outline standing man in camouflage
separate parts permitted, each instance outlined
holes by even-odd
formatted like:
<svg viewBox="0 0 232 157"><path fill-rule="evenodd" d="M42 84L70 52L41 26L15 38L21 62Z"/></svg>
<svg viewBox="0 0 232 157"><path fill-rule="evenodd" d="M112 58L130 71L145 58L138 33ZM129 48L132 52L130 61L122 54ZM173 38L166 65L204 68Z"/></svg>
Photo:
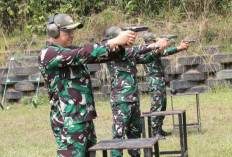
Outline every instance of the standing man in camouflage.
<svg viewBox="0 0 232 157"><path fill-rule="evenodd" d="M85 63L93 63L107 60L112 53L116 53L119 51L115 47L119 45L123 46L127 45L131 46L134 42L135 38L135 32L129 31L121 32L117 38L95 44L89 44L83 47L79 47L75 49L68 48L73 45L72 44L74 36L74 31L77 27L82 29L83 25L79 23L74 23L71 17L66 14L54 14L50 17L47 29L49 39L46 43L46 45L41 52L38 59L40 70L45 80L45 82L48 88L48 92L50 99L51 108L50 117L51 126L58 146L57 155L64 157L88 157L89 155L88 148L92 146L96 143L96 138L93 120L97 116L96 114L92 88L89 72Z"/></svg>
<svg viewBox="0 0 232 157"><path fill-rule="evenodd" d="M175 48L169 48L166 50L158 54L156 59L149 63L144 66L145 70L149 76L148 79L148 86L151 97L151 106L150 111L153 112L166 111L166 93L165 80L165 76L162 65L161 61L161 57L171 55L179 52L183 50L187 50L189 46L189 44L182 42L181 42L179 46ZM165 136L171 135L171 132L165 132L162 128L164 117L164 116L155 116L151 119L153 131L153 136L157 136L160 140L165 138ZM147 45L148 44L156 43L156 36L151 32L147 32L149 33L144 34L143 38Z"/></svg>
<svg viewBox="0 0 232 157"><path fill-rule="evenodd" d="M111 90L110 97L111 107L113 115L113 123L112 127L113 139L124 139L126 135L128 139L129 138L140 138L141 136L140 110L137 80L137 74L136 63L145 63L150 62L153 56L157 56L157 52L158 53L166 48L168 44L168 39L162 39L158 41L157 48L159 45L160 49L152 51L156 49L156 45L152 44L148 45L133 46L132 48L128 48L124 54L120 54L119 59L115 61L109 62L107 64L108 69L110 73L111 79ZM117 37L121 30L119 27L112 26L106 30L106 38L108 39L112 38ZM120 157L123 155L121 150L111 150L111 157ZM140 157L140 150L128 150L130 156L135 157ZM147 54L145 59L143 54Z"/></svg>

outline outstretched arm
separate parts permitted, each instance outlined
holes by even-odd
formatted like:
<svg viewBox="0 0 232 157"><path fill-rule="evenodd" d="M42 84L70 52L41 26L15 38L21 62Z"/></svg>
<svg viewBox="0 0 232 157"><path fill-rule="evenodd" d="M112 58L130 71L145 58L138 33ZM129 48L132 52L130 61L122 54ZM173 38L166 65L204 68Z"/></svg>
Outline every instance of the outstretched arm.
<svg viewBox="0 0 232 157"><path fill-rule="evenodd" d="M167 48L168 44L168 39L164 39L166 38L162 39L159 39L157 42L157 43L150 44L149 46L154 46L153 51L151 51L145 54L141 55L137 55L137 56L136 60L137 64L144 64L149 63L155 60L156 59L161 57L161 52L165 50Z"/></svg>
<svg viewBox="0 0 232 157"><path fill-rule="evenodd" d="M121 45L123 46L128 45L133 45L135 38L135 33L131 31L125 31L121 33L115 38L107 41L100 42L96 44L89 44L83 47L79 47L75 49L65 48L62 47L58 45L55 45L50 42L42 51L39 57L39 65L47 69L55 68L59 68L71 65L77 65L89 63L94 63L107 59L110 55L111 53L115 53L114 47Z"/></svg>
<svg viewBox="0 0 232 157"><path fill-rule="evenodd" d="M170 48L167 49L162 52L161 53L162 56L165 56L172 55L179 52L183 50L187 50L189 47L189 43L186 43L182 41L178 47Z"/></svg>
<svg viewBox="0 0 232 157"><path fill-rule="evenodd" d="M121 60L125 60L130 58L134 58L136 59L138 63L143 62L151 62L147 60L149 59L152 60L152 57L158 57L160 52L166 49L168 45L168 39L161 39L156 43L155 43L147 45L140 45L134 46L131 48L126 49L126 51L123 59ZM148 55L147 58L141 58L145 55ZM139 60L142 59L141 61Z"/></svg>

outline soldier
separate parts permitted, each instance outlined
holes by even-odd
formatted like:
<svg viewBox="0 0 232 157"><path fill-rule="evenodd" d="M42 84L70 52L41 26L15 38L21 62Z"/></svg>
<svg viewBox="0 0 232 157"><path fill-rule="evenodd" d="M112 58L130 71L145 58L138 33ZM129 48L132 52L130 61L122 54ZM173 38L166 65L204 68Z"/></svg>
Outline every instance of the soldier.
<svg viewBox="0 0 232 157"><path fill-rule="evenodd" d="M71 48L74 36L74 31L77 27L82 29L83 25L79 23L74 23L71 17L66 14L60 14L54 14L50 17L48 26L47 27L49 38L39 56L38 61L40 70L45 80L45 82L48 88L48 92L51 106L50 119L52 130L59 147L57 151L57 156L68 157L74 156L77 157L82 157L89 156L88 148L92 146L96 143L96 138L93 120L97 116L96 114L92 88L89 72L85 63L91 63L100 62L108 59L111 54L120 52L116 48L120 44L122 48L126 45L130 46L134 43L135 37L135 33L131 31L125 31L120 33L118 37L107 41L100 42L96 44L89 44L83 47L79 47L72 49Z"/></svg>
<svg viewBox="0 0 232 157"><path fill-rule="evenodd" d="M166 48L168 44L168 39L162 39L156 43L157 45L153 44L140 46L135 46L132 48L128 48L124 54L120 54L119 59L115 61L109 62L107 64L108 69L110 73L111 79L111 90L110 97L111 107L113 115L113 123L112 127L113 139L121 139L125 138L125 134L129 138L141 138L140 109L137 80L137 74L136 63L146 63L153 59L153 56L157 56L157 52L158 53ZM112 26L106 30L106 39L117 37L121 30L119 27ZM118 157L122 156L122 151L118 150L111 150L111 157ZM140 150L129 150L128 152L131 156L136 157L140 156ZM155 51L151 51L156 48L155 46L161 47ZM147 54L145 59L143 54Z"/></svg>
<svg viewBox="0 0 232 157"><path fill-rule="evenodd" d="M165 80L164 73L161 61L161 57L171 55L179 52L183 50L187 50L189 46L189 44L187 43L181 42L179 46L175 48L169 48L166 50L158 54L156 59L149 63L144 66L145 70L149 76L148 78L148 82L147 86L148 86L151 97L151 106L150 111L153 112L166 111L166 93ZM165 138L165 136L171 135L171 132L165 132L162 128L164 117L165 116L159 116L155 117L155 116L151 119L153 131L153 136L157 136L160 140ZM143 38L147 45L148 44L156 43L156 36L151 32L147 32L149 33L144 34Z"/></svg>

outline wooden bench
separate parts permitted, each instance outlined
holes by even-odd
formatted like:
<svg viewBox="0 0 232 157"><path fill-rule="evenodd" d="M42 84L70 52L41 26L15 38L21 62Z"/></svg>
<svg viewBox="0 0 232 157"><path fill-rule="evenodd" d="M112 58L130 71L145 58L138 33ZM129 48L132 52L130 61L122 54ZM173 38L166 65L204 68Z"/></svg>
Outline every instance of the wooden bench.
<svg viewBox="0 0 232 157"><path fill-rule="evenodd" d="M188 156L187 145L187 139L186 122L186 111L184 110L177 110L173 111L169 111L153 112L143 112L143 115L141 115L142 133L143 138L146 138L145 120L145 118L148 118L148 130L147 128L148 133L148 137L152 137L151 116L161 116L174 115L178 115L179 125L178 124L179 128L180 144L180 150L178 151L159 151L160 155L171 154L180 154L181 156L182 157L186 157ZM158 149L158 146L157 147Z"/></svg>
<svg viewBox="0 0 232 157"><path fill-rule="evenodd" d="M193 123L187 123L186 125L188 130L189 127L189 129L192 128L197 128L200 133L201 131L201 123L200 108L199 97L199 93L197 92L192 92L190 93L181 93L173 94L169 95L171 96L171 104L172 110L174 110L173 99L173 97L180 96L190 96L195 95L196 97L196 110L197 118L197 122ZM173 122L173 130L178 129L178 125L175 124L175 122L174 115L172 116Z"/></svg>
<svg viewBox="0 0 232 157"><path fill-rule="evenodd" d="M122 149L120 150L127 149L144 149L144 156L147 157L152 157L152 149L155 144L158 143L158 138L138 138L136 139L117 139L107 140L103 140L98 143L90 148L89 149L90 153L90 157L95 157L96 155L96 151L101 150L102 150L103 154L103 157L107 157L107 150ZM155 157L159 157L159 153L158 150L155 150Z"/></svg>

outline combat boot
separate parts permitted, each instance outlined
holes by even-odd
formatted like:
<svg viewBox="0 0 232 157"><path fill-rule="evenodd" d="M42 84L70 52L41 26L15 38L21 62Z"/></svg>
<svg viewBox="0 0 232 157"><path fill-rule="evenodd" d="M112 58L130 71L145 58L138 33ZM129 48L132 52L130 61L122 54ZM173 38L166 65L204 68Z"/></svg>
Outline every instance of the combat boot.
<svg viewBox="0 0 232 157"><path fill-rule="evenodd" d="M171 132L167 132L162 129L161 128L160 133L162 136L168 136L172 134Z"/></svg>
<svg viewBox="0 0 232 157"><path fill-rule="evenodd" d="M165 136L162 135L159 128L154 128L153 131L153 137L157 137L160 141L161 140L165 139Z"/></svg>
<svg viewBox="0 0 232 157"><path fill-rule="evenodd" d="M171 132L167 132L162 129L162 125L159 129L159 133L163 136L168 136L172 134Z"/></svg>

